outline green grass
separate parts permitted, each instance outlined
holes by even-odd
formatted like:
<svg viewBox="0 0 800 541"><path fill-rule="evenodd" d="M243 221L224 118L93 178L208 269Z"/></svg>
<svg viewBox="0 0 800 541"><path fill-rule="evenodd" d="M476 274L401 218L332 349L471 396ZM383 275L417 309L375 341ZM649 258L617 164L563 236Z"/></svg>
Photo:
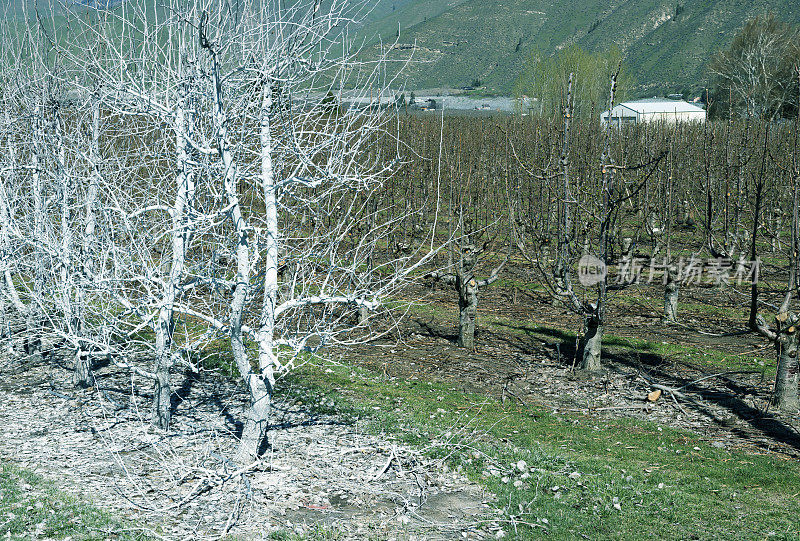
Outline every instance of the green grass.
<svg viewBox="0 0 800 541"><path fill-rule="evenodd" d="M285 530L281 530L273 532L269 535L268 539L275 541L334 541L343 538L342 532L337 529L327 527L323 525L315 525L311 525L310 531L303 531L302 533L292 532Z"/></svg>
<svg viewBox="0 0 800 541"><path fill-rule="evenodd" d="M670 360L704 370L710 369L719 370L746 370L761 371L762 367L766 366L766 373L775 375L774 358L761 355L753 355L733 354L706 347L702 348L667 342L658 342L639 339L607 335L605 343L611 351L628 352L644 352L651 353ZM768 348L766 352L772 352Z"/></svg>
<svg viewBox="0 0 800 541"><path fill-rule="evenodd" d="M117 539L122 540L140 540L149 539L141 530L133 525L118 519L107 512L85 503L53 488L50 483L34 473L17 467L6 462L0 462L0 539L31 539L48 538L52 539L95 540Z"/></svg>
<svg viewBox="0 0 800 541"><path fill-rule="evenodd" d="M427 447L431 455L446 458L449 467L459 470L497 494L496 518L510 538L527 539L547 538L641 539L642 535L683 539L799 539L796 518L800 508L800 465L792 461L713 447L692 433L659 426L655 423L562 414L459 391L444 383L397 380L355 367L305 367L291 378L296 393L302 386L310 403L336 404L336 409L355 418L368 418L373 431L389 434L405 443Z"/></svg>
<svg viewBox="0 0 800 541"><path fill-rule="evenodd" d="M616 306L639 309L639 313L653 315L660 317L663 312L663 299L654 295L649 297L645 292L640 293L631 291L615 295L611 303ZM736 309L720 306L716 306L699 302L695 302L679 297L679 314L684 315L715 315L726 319L737 318L746 321L748 313L744 308Z"/></svg>
<svg viewBox="0 0 800 541"><path fill-rule="evenodd" d="M531 281L507 278L501 278L489 287L496 287L504 289L509 289L514 288L525 291L546 293L547 291L543 285L539 283Z"/></svg>
<svg viewBox="0 0 800 541"><path fill-rule="evenodd" d="M775 360L771 349L765 349L757 354L729 353L709 347L699 348L680 343L632 338L606 333L603 342L603 355L638 357L644 354L657 356L671 361L688 365L703 370L748 370L759 371L766 370L765 375L772 376L775 372ZM528 320L515 319L488 312L479 306L478 328L498 333L541 343L561 342L575 345L576 337L575 331L541 324ZM457 322L457 310L455 306L446 307L432 303L413 307L413 315L424 318L433 316L436 321L451 321L454 326ZM574 324L579 325L578 317L574 316Z"/></svg>

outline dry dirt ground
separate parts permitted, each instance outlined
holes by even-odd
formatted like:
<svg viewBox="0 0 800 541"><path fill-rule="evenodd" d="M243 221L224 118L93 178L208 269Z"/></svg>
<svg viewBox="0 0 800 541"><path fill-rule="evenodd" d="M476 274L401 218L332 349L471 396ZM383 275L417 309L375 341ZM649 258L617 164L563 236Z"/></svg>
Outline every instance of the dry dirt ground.
<svg viewBox="0 0 800 541"><path fill-rule="evenodd" d="M339 539L482 539L492 535L493 523L477 524L487 512L491 495L422 453L385 438L365 433L357 423L345 423L334 416L315 416L295 398L276 403L269 447L261 462L243 472L223 457L232 457L244 396L240 389L226 379L209 373L198 379L180 381L179 395L185 397L176 408L173 427L167 435L148 428L149 385L111 367L99 367L96 387L81 392L70 387L66 369L47 359L39 361L8 358L0 359L0 456L49 479L60 489L131 520L151 534L168 539L209 539L230 535L237 539L265 539L276 531L310 534L335 531Z"/></svg>

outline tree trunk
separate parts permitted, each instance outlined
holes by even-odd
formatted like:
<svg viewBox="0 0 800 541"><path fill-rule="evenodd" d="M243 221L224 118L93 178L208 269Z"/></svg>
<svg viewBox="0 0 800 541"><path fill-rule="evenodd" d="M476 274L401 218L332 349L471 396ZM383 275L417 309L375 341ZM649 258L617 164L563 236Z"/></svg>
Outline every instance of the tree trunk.
<svg viewBox="0 0 800 541"><path fill-rule="evenodd" d="M212 61L214 112L213 121L218 151L225 171L223 189L230 210L229 214L235 230L236 246L236 263L235 286L230 307L230 341L234 361L240 373L247 383L250 393L250 403L240 445L236 455L237 459L244 462L256 457L266 429L265 407L268 415L269 403L263 399L269 393L260 387L264 384L262 374L254 374L243 339L243 317L250 290L250 229L243 214L238 192L239 177L237 167L227 134L228 118L223 104L222 87L216 53L210 45L206 45ZM272 239L273 248L268 248L268 258L274 267L265 279L265 297L275 299L276 289L271 287L270 281L277 281L277 239ZM275 354L271 347L273 339L271 329L265 332L263 320L259 332L259 356ZM266 202L266 209L269 213L275 205ZM265 362L259 357L259 364ZM274 310L274 299L271 305Z"/></svg>
<svg viewBox="0 0 800 541"><path fill-rule="evenodd" d="M268 82L263 89L260 118L261 181L265 204L266 228L266 256L264 274L264 292L258 337L259 356L258 361L260 374L249 374L245 376L250 393L250 402L247 412L240 445L236 457L236 462L245 465L257 459L266 438L272 390L275 382L275 370L280 367L274 342L276 310L279 291L279 255L281 251L278 224L278 206L272 157L272 138L270 118L273 103L271 87Z"/></svg>
<svg viewBox="0 0 800 541"><path fill-rule="evenodd" d="M168 429L171 416L171 397L170 374L172 366L172 358L173 314L172 304L173 299L166 299L160 311L156 327L155 375L153 400L151 421L153 425L164 430Z"/></svg>
<svg viewBox="0 0 800 541"><path fill-rule="evenodd" d="M252 373L247 375L247 380L250 396L249 404L245 414L245 421L239 446L234 459L237 464L247 465L255 461L259 456L266 438L271 402L271 385L258 375Z"/></svg>
<svg viewBox="0 0 800 541"><path fill-rule="evenodd" d="M168 430L171 419L171 398L172 392L170 382L170 370L171 360L163 358L164 355L171 355L168 350L163 355L157 359L155 372L156 378L154 384L154 391L151 422L155 426L163 430Z"/></svg>
<svg viewBox="0 0 800 541"><path fill-rule="evenodd" d="M34 309L30 309L27 315L26 322L26 335L24 343L24 352L28 355L33 358L34 362L38 362L41 358L40 322L41 320L38 316L38 310Z"/></svg>
<svg viewBox="0 0 800 541"><path fill-rule="evenodd" d="M12 341L12 334L10 328L11 318L9 318L8 309L9 304L6 301L5 282L5 273L3 268L0 275L0 341ZM5 239L0 237L0 265L5 264L9 257ZM0 199L0 212L5 212L2 205L3 201ZM3 229L0 233L5 238L5 231ZM2 222L0 222L0 229L2 226ZM0 215L0 220L2 220L2 215Z"/></svg>
<svg viewBox="0 0 800 541"><path fill-rule="evenodd" d="M562 145L560 161L563 184L563 200L559 202L562 214L562 219L558 225L558 242L554 280L556 292L559 296L553 300L553 305L557 307L567 307L566 296L569 274L570 246L573 240L572 223L572 212L570 208L572 202L569 155L570 131L573 104L572 95L573 80L574 74L570 72L567 97L563 114L564 124Z"/></svg>
<svg viewBox="0 0 800 541"><path fill-rule="evenodd" d="M66 150L64 142L62 121L56 112L54 120L55 136L58 150L57 167L57 182L60 195L61 217L61 251L60 255L61 303L65 330L66 334L77 338L73 376L73 382L76 386L84 388L90 386L88 360L83 354L81 337L82 333L82 315L79 304L73 301L77 300L81 301L83 297L82 288L75 283L74 263L75 259L72 225L72 201L76 193L75 178L66 171Z"/></svg>
<svg viewBox="0 0 800 541"><path fill-rule="evenodd" d="M765 124L765 135L764 148L760 172L756 186L755 204L751 242L750 258L752 262L756 261L757 253L757 235L759 227L763 195L767 150L769 139L769 124ZM751 282L751 293L750 312L748 324L749 328L753 330L757 330L756 318L758 314L758 300L759 290L755 273Z"/></svg>
<svg viewBox="0 0 800 541"><path fill-rule="evenodd" d="M74 361L73 374L73 383L76 387L85 388L89 387L91 384L90 378L91 364L91 358L90 354L85 347L87 343L83 340L79 340L79 346L76 350Z"/></svg>
<svg viewBox="0 0 800 541"><path fill-rule="evenodd" d="M358 324L362 325L367 323L369 319L370 311L368 307L362 304L358 304L357 310Z"/></svg>
<svg viewBox="0 0 800 541"><path fill-rule="evenodd" d="M26 321L26 335L24 349L26 354L36 357L41 358L41 342L40 337L42 319L38 302L44 292L45 272L45 263L44 254L35 254L33 298L29 300ZM37 105L34 114L34 148L31 156L32 180L32 192L34 207L34 229L33 240L38 243L45 241L45 205L42 180L40 170L40 150L42 134L40 114L42 109Z"/></svg>
<svg viewBox="0 0 800 541"><path fill-rule="evenodd" d="M560 308L569 308L572 303L568 300L569 290L567 286L569 279L568 275L569 269L563 262L568 255L560 256L556 263L553 280L554 288L556 295L553 299L553 306Z"/></svg>
<svg viewBox="0 0 800 541"><path fill-rule="evenodd" d="M80 348L78 348L76 352L74 361L73 384L78 387L85 388L90 387L90 375L91 365L90 360L91 358L89 353Z"/></svg>
<svg viewBox="0 0 800 541"><path fill-rule="evenodd" d="M458 345L463 348L474 349L474 336L476 323L478 298L477 297L477 284L474 278L470 278L468 282L459 288L459 332Z"/></svg>
<svg viewBox="0 0 800 541"><path fill-rule="evenodd" d="M27 318L28 310L22 302L17 291L10 271L7 266L3 274L2 280L11 303L15 307L16 318L8 318L6 321L6 329L8 334L8 338L12 341L12 349L17 353L25 353L26 349L26 340L14 341L13 337L15 330L11 328L11 323L23 318Z"/></svg>
<svg viewBox="0 0 800 541"><path fill-rule="evenodd" d="M11 341L11 334L9 328L9 321L7 321L7 304L5 301L3 293L0 290L0 343L4 342L7 340ZM2 288L2 281L0 281L0 288Z"/></svg>
<svg viewBox="0 0 800 541"><path fill-rule="evenodd" d="M171 416L171 397L170 374L173 364L172 354L174 325L174 305L180 292L180 283L184 274L186 250L192 231L192 225L189 213L195 189L194 172L190 163L190 152L187 138L191 133L191 120L187 116L185 104L187 100L185 87L181 87L181 104L176 108L175 137L177 160L176 195L172 213L172 223L171 263L169 275L164 285L163 295L155 328L155 376L152 421L153 425L165 430L168 428Z"/></svg>
<svg viewBox="0 0 800 541"><path fill-rule="evenodd" d="M75 316L78 335L78 350L75 357L73 383L79 387L88 387L90 383L91 357L91 347L84 334L84 318L87 290L87 284L91 284L95 276L96 221L95 208L98 192L98 186L100 179L100 156L99 149L100 115L99 99L95 96L92 102L92 124L90 154L92 172L90 173L85 202L85 222L82 243L82 257L80 262L81 276L76 285Z"/></svg>
<svg viewBox="0 0 800 541"><path fill-rule="evenodd" d="M601 368L602 342L606 307L608 300L607 273L597 285L598 294L597 301L592 310L588 312L584 309L584 326L583 349L581 369L590 372L598 372ZM599 248L597 256L601 261L607 263L609 259L610 239L610 228L615 227L612 199L614 191L614 162L612 158L612 140L614 132L609 122L605 128L605 140L603 152L601 156L602 186L602 217L600 221ZM617 73L611 76L611 85L609 101L609 110L613 109L614 98L617 81ZM584 248L584 253L589 254L588 246ZM589 234L587 230L586 243L589 239Z"/></svg>
<svg viewBox="0 0 800 541"><path fill-rule="evenodd" d="M8 190L5 185L0 184L0 338L7 340L12 343L12 333L10 328L11 320L8 313L9 303L6 302L6 295L13 299L13 284L7 284L7 276L10 276L10 268L11 254L9 238L10 234L9 230L12 219L10 208L11 204L8 194ZM7 144L6 148L7 160L11 167L7 177L1 180L0 182L7 180L9 186L17 181L13 172L16 165L16 146L10 133L7 137ZM5 110L5 120L6 126L12 126L8 109Z"/></svg>
<svg viewBox="0 0 800 541"><path fill-rule="evenodd" d="M796 327L790 327L787 333L776 342L776 347L778 351L778 361L773 403L780 411L791 412L797 412L800 407L798 399L798 333Z"/></svg>
<svg viewBox="0 0 800 541"><path fill-rule="evenodd" d="M673 323L677 321L678 305L679 293L680 285L679 278L676 274L674 267L670 265L665 271L666 275L666 282L664 292L664 321L668 323Z"/></svg>
<svg viewBox="0 0 800 541"><path fill-rule="evenodd" d="M274 370L278 365L274 347L275 317L279 291L279 262L281 251L278 220L278 204L272 155L272 137L270 117L273 104L271 85L268 83L263 86L260 119L261 185L264 197L266 224L266 252L263 289L264 293L259 328L259 368L262 374L266 376L270 385L274 384Z"/></svg>
<svg viewBox="0 0 800 541"><path fill-rule="evenodd" d="M598 372L601 368L601 353L603 333L603 326L598 324L598 319L594 313L585 317L585 328L583 340L583 352L582 356L581 369L592 372Z"/></svg>

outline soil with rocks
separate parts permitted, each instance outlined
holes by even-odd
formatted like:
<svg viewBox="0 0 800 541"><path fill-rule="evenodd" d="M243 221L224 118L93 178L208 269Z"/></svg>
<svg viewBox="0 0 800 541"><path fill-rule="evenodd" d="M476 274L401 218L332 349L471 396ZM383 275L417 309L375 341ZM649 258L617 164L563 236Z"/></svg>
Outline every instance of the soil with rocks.
<svg viewBox="0 0 800 541"><path fill-rule="evenodd" d="M289 393L279 393L275 406L268 447L261 461L244 470L231 462L246 395L231 379L210 374L175 381L179 402L168 434L149 427L150 386L143 380L109 366L98 368L95 387L79 391L68 385L69 375L56 361L6 357L0 360L0 416L3 420L0 456L39 474L63 491L131 520L132 526L166 539L212 539L229 535L239 539L265 539L275 530L294 533L335 532L338 539L482 539L490 536L491 522L485 522L492 495L418 450L400 444L388 437L367 433L358 422L346 422L334 415L316 415Z"/></svg>

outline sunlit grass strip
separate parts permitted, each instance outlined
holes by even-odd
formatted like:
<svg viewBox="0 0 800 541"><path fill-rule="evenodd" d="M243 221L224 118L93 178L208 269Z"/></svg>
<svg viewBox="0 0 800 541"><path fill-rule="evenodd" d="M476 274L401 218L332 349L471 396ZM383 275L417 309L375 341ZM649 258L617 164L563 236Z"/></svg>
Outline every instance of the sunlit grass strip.
<svg viewBox="0 0 800 541"><path fill-rule="evenodd" d="M63 539L68 537L74 540L144 540L151 539L144 529L134 524L115 517L110 513L78 500L71 496L53 488L52 484L38 475L0 460L0 538L7 539Z"/></svg>
<svg viewBox="0 0 800 541"><path fill-rule="evenodd" d="M714 447L693 433L672 429L650 422L565 414L460 391L450 384L421 381L403 381L351 366L307 366L291 381L293 392L310 404L320 404L354 418L366 418L371 429L410 444L422 446L432 455L445 459L448 466L483 484L497 496L493 521L511 538L526 539L540 538L641 539L643 531L657 537L716 539L761 539L768 535L775 539L798 539L795 519L800 508L796 495L800 480L800 466L794 461Z"/></svg>

